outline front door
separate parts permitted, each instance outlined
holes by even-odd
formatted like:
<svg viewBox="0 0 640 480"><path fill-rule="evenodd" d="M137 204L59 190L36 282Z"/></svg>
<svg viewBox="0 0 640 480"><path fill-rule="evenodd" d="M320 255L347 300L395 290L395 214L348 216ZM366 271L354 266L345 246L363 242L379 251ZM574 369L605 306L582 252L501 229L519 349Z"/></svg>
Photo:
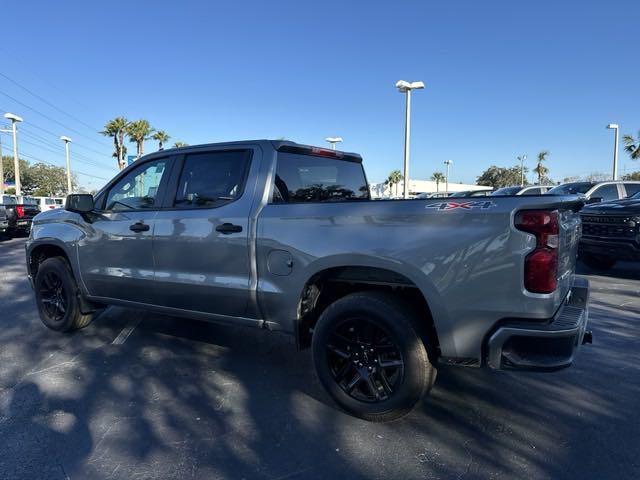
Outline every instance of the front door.
<svg viewBox="0 0 640 480"><path fill-rule="evenodd" d="M82 279L90 295L144 303L154 303L155 298L153 286L154 270L152 245L155 221L160 200L160 193L166 179L170 161L167 157L143 162L120 179L97 201L96 212L88 226L89 233L78 245Z"/></svg>
<svg viewBox="0 0 640 480"><path fill-rule="evenodd" d="M173 188L169 188L172 198L157 215L154 239L154 248L158 297L162 305L180 309L226 316L242 317L245 313L249 297L250 269L249 240L249 214L251 207L253 191L245 184L251 164L253 151L249 149L230 150L199 150L183 155L176 166Z"/></svg>

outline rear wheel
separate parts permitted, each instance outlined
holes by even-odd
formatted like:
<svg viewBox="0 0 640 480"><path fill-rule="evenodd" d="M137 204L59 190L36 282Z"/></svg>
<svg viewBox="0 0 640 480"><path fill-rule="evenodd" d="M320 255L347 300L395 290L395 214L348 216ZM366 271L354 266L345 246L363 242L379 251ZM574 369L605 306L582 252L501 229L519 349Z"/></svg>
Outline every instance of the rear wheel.
<svg viewBox="0 0 640 480"><path fill-rule="evenodd" d="M367 420L380 422L394 420L407 414L431 387L435 378L435 368L430 364L423 341L416 332L417 322L416 316L393 296L374 292L367 292L348 295L329 306L322 314L315 327L312 342L314 362L320 381L331 396L343 409L356 416Z"/></svg>
<svg viewBox="0 0 640 480"><path fill-rule="evenodd" d="M63 258L54 257L44 260L39 266L34 284L35 288L37 306L41 320L49 328L56 331L67 332L85 327L91 322L92 314L83 314L80 309L80 304L77 294L78 288L68 263Z"/></svg>
<svg viewBox="0 0 640 480"><path fill-rule="evenodd" d="M589 267L595 270L600 270L602 271L611 269L616 263L616 260L610 257L603 255L586 254L582 256L583 262Z"/></svg>

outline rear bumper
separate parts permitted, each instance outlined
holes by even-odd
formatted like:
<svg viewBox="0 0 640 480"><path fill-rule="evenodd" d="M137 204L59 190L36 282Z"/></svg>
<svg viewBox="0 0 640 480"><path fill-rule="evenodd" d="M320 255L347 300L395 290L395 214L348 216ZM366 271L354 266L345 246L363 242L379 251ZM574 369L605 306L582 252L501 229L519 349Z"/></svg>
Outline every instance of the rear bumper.
<svg viewBox="0 0 640 480"><path fill-rule="evenodd" d="M606 240L587 238L583 237L580 243L579 250L580 254L589 254L605 256L618 260L627 260L636 261L640 260L640 246L632 241L624 241Z"/></svg>
<svg viewBox="0 0 640 480"><path fill-rule="evenodd" d="M487 350L488 354L487 363L492 369L510 369L548 371L558 370L571 365L577 349L583 342L587 331L589 286L587 279L577 278L565 302L552 319L542 324L527 322L512 322L499 326L488 340ZM590 341L591 335L589 331L585 340Z"/></svg>

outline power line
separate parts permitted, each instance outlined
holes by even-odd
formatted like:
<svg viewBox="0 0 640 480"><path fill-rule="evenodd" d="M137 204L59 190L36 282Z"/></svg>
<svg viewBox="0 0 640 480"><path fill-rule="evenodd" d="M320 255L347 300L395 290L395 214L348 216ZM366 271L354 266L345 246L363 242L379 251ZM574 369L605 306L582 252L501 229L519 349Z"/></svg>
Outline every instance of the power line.
<svg viewBox="0 0 640 480"><path fill-rule="evenodd" d="M103 147L105 146L96 140L71 127L68 126L41 112L37 109L34 108L4 92L0 91L0 95L1 94L17 103L22 106L26 108L59 125L63 127L67 130L75 133Z"/></svg>
<svg viewBox="0 0 640 480"><path fill-rule="evenodd" d="M83 121L71 114L58 107L52 103L41 96L32 91L6 75L0 72L0 76L1 76L33 96L56 110L72 119L88 128L93 132L97 132L99 130Z"/></svg>
<svg viewBox="0 0 640 480"><path fill-rule="evenodd" d="M28 153L20 152L20 156L23 156L29 158L34 161L38 163L43 163L52 166L60 168L64 168L64 165L58 165L54 163L37 157ZM74 173L78 173L88 177L94 178L106 181L109 181L110 179L87 173L76 169L72 169Z"/></svg>

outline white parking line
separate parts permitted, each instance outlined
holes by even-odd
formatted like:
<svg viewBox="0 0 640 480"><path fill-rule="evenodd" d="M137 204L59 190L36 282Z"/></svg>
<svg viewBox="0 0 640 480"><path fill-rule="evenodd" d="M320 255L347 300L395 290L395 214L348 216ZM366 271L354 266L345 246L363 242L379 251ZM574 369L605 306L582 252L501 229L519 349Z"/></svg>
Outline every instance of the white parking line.
<svg viewBox="0 0 640 480"><path fill-rule="evenodd" d="M142 318L138 317L128 322L128 323L121 331L118 335L112 342L112 344L117 345L124 344L127 339L131 334L140 322Z"/></svg>

